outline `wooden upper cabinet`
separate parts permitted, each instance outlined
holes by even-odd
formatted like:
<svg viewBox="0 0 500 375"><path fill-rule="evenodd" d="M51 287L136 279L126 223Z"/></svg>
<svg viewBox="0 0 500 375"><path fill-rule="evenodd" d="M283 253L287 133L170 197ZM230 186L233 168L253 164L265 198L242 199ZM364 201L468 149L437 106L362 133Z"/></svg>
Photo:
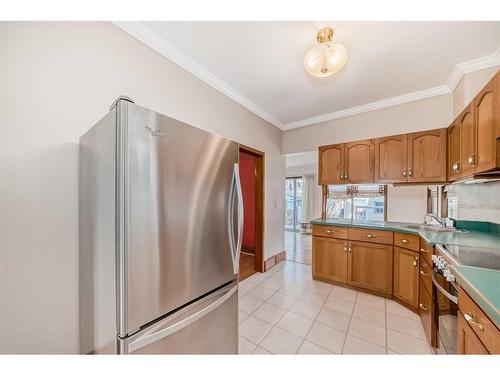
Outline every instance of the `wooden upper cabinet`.
<svg viewBox="0 0 500 375"><path fill-rule="evenodd" d="M460 152L459 150L460 158L460 175L470 175L474 167L474 160L476 156L476 140L475 138L476 134L474 118L473 117L472 104L469 104L460 115L458 119L458 123L460 128Z"/></svg>
<svg viewBox="0 0 500 375"><path fill-rule="evenodd" d="M368 140L366 141L358 141L345 144L344 159L344 177L345 183L374 183L374 160L374 149L372 140Z"/></svg>
<svg viewBox="0 0 500 375"><path fill-rule="evenodd" d="M319 159L318 162L319 168L318 181L320 185L340 184L343 182L344 160L344 147L343 143L338 145L324 146L319 147L318 154Z"/></svg>
<svg viewBox="0 0 500 375"><path fill-rule="evenodd" d="M432 130L408 134L408 182L414 183L421 182L439 182L446 181L446 129Z"/></svg>
<svg viewBox="0 0 500 375"><path fill-rule="evenodd" d="M448 141L447 152L448 156L447 169L448 180L453 181L457 179L460 173L461 164L460 159L460 125L458 119L449 126L447 130L448 136Z"/></svg>
<svg viewBox="0 0 500 375"><path fill-rule="evenodd" d="M406 182L407 162L407 134L399 135L374 139L375 179L378 182L383 183Z"/></svg>
<svg viewBox="0 0 500 375"><path fill-rule="evenodd" d="M497 157L497 147L500 147L500 72L488 83L474 99L472 105L472 109L474 116L476 132L476 143L477 147L475 151L473 160L475 173L483 172L500 166L500 153Z"/></svg>

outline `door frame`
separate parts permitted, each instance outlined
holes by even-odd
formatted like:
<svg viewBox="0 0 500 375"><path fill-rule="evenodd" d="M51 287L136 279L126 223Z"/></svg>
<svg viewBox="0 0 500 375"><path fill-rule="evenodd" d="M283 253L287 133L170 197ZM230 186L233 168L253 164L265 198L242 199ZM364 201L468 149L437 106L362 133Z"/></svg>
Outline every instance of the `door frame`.
<svg viewBox="0 0 500 375"><path fill-rule="evenodd" d="M265 187L264 183L265 179L265 153L245 145L239 143L239 151L255 158L255 166L256 170L255 177L255 270L258 272L264 272L264 213L265 191Z"/></svg>

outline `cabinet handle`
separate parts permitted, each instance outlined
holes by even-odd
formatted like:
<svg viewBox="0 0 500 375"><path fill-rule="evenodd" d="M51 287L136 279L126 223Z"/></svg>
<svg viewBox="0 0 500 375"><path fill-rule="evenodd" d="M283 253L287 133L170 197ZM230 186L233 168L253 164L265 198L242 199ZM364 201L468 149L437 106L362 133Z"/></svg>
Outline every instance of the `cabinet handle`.
<svg viewBox="0 0 500 375"><path fill-rule="evenodd" d="M422 310L427 311L428 311L428 306L427 308L424 304L420 303L419 306Z"/></svg>
<svg viewBox="0 0 500 375"><path fill-rule="evenodd" d="M344 242L344 252L347 252L347 242Z"/></svg>
<svg viewBox="0 0 500 375"><path fill-rule="evenodd" d="M411 179L412 177L412 170L410 167L408 170L408 175Z"/></svg>
<svg viewBox="0 0 500 375"><path fill-rule="evenodd" d="M422 248L419 250L423 253L428 253L431 252L427 250L423 248Z"/></svg>
<svg viewBox="0 0 500 375"><path fill-rule="evenodd" d="M369 238L375 238L376 236L372 234L366 234L366 237Z"/></svg>
<svg viewBox="0 0 500 375"><path fill-rule="evenodd" d="M352 246L353 245L349 244L348 250L351 254L352 250Z"/></svg>
<svg viewBox="0 0 500 375"><path fill-rule="evenodd" d="M405 239L401 239L401 242L405 244L408 244L409 242L409 241Z"/></svg>
<svg viewBox="0 0 500 375"><path fill-rule="evenodd" d="M468 160L469 164L473 166L474 168L475 164L475 158L476 154L474 153L473 153L469 156Z"/></svg>
<svg viewBox="0 0 500 375"><path fill-rule="evenodd" d="M406 169L403 169L402 171L403 177L406 177Z"/></svg>
<svg viewBox="0 0 500 375"><path fill-rule="evenodd" d="M344 179L348 179L348 175L346 171L344 174Z"/></svg>
<svg viewBox="0 0 500 375"><path fill-rule="evenodd" d="M344 175L341 171L340 178L341 180L344 179Z"/></svg>
<svg viewBox="0 0 500 375"><path fill-rule="evenodd" d="M326 233L330 234L335 232L333 231L335 230L326 230Z"/></svg>
<svg viewBox="0 0 500 375"><path fill-rule="evenodd" d="M460 162L457 162L453 164L452 168L454 172L459 172L460 170Z"/></svg>
<svg viewBox="0 0 500 375"><path fill-rule="evenodd" d="M427 277L429 276L429 274L424 272L424 271L421 270L420 273L422 276Z"/></svg>
<svg viewBox="0 0 500 375"><path fill-rule="evenodd" d="M413 262L413 266L417 269L418 269L418 258L416 257Z"/></svg>
<svg viewBox="0 0 500 375"><path fill-rule="evenodd" d="M466 321L472 324L477 326L481 331L484 331L484 326L480 323L479 323L474 320L474 316L472 312L468 313L470 314L463 314Z"/></svg>

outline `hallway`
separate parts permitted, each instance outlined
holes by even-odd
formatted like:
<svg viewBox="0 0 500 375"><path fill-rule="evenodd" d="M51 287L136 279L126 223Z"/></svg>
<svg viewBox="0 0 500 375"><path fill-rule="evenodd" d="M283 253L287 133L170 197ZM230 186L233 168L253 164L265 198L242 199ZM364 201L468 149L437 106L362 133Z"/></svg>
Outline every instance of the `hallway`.
<svg viewBox="0 0 500 375"><path fill-rule="evenodd" d="M285 242L286 260L311 265L312 263L312 235L308 234L303 234L299 232L289 231L285 230Z"/></svg>

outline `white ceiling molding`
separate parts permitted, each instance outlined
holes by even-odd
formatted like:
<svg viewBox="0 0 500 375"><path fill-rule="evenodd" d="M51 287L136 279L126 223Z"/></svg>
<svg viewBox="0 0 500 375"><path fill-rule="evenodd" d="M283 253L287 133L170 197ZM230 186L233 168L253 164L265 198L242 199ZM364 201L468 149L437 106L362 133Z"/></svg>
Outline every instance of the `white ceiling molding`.
<svg viewBox="0 0 500 375"><path fill-rule="evenodd" d="M153 32L138 22L112 22L118 27L125 31L155 51L167 58L187 71L241 105L258 116L280 129L283 129L283 123L278 119L254 103L224 82L206 70L180 51Z"/></svg>
<svg viewBox="0 0 500 375"><path fill-rule="evenodd" d="M285 124L277 118L250 100L220 79L215 76L153 32L138 22L114 22L114 24L140 41L206 83L268 122L282 130L288 130L311 125L389 107L450 93L457 87L464 74L489 68L500 64L500 47L493 54L456 65L450 74L446 83L442 85L397 96L370 103L341 110Z"/></svg>

